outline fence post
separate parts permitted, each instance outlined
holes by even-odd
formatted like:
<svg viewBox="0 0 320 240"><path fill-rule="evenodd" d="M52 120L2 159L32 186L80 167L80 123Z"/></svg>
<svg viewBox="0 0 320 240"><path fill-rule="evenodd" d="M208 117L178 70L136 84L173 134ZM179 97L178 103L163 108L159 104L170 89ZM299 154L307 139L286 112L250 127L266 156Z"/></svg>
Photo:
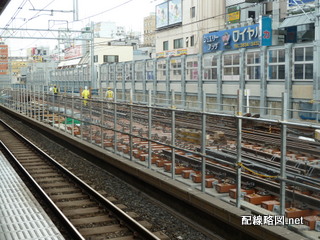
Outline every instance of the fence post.
<svg viewBox="0 0 320 240"><path fill-rule="evenodd" d="M175 92L176 91L172 90L171 95L171 136L172 154L172 160L171 167L172 179L175 179L175 140L176 126L175 105Z"/></svg>
<svg viewBox="0 0 320 240"><path fill-rule="evenodd" d="M114 109L114 152L117 153L117 144L116 146L117 140L117 103L116 105L117 99L117 90L115 86L114 91L114 97L113 101L114 107L113 105Z"/></svg>
<svg viewBox="0 0 320 240"><path fill-rule="evenodd" d="M205 188L206 170L206 158L203 156L206 155L206 116L205 112L206 108L206 94L207 93L203 92L202 97L202 133L201 148L202 158L201 156L202 164L202 177L201 188L202 192L205 192Z"/></svg>
<svg viewBox="0 0 320 240"><path fill-rule="evenodd" d="M237 117L237 163L236 167L237 171L236 180L236 207L239 208L241 207L241 164L242 160L241 156L242 138L242 106L243 94L243 90L241 89L239 89L237 94L238 96Z"/></svg>
<svg viewBox="0 0 320 240"><path fill-rule="evenodd" d="M282 119L281 126L281 152L280 173L281 180L280 185L280 215L283 216L285 215L285 210L286 186L286 182L284 181L286 178L286 149L287 141L286 143L287 131L287 126L285 122L287 121L287 114L288 102L287 93L285 92L283 93L282 94L282 116L281 121Z"/></svg>
<svg viewBox="0 0 320 240"><path fill-rule="evenodd" d="M152 148L151 144L152 132L152 110L151 106L152 100L151 90L149 88L148 93L148 168L151 169L152 157Z"/></svg>
<svg viewBox="0 0 320 240"><path fill-rule="evenodd" d="M129 104L130 108L130 122L129 137L130 153L129 155L130 157L131 162L133 159L132 155L133 153L133 136L132 138L133 130L133 114L132 110L133 98L133 89L130 89L130 94L129 99L130 97L129 101L130 100Z"/></svg>

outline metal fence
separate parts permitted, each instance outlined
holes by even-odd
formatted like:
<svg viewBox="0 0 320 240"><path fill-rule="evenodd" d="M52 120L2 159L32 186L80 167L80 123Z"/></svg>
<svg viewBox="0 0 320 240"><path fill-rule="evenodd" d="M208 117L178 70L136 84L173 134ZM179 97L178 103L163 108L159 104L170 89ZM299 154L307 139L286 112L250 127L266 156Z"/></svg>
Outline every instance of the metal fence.
<svg viewBox="0 0 320 240"><path fill-rule="evenodd" d="M153 168L152 161L154 148L152 144L162 145L160 149L170 149L172 163L170 175L172 179L176 179L175 167L181 163L175 157L175 151L183 151L194 156L198 156L200 160L198 167L202 175L201 191L205 192L205 177L208 172L207 160L213 158L205 152L208 146L207 135L211 123L208 119L212 117L218 118L221 124L226 117L234 119L233 123L237 133L234 139L237 154L233 163L218 159L213 160L237 168L237 206L240 207L241 197L241 176L242 172L240 166L242 166L241 147L243 143L242 132L243 121L248 119L257 123L269 124L276 124L281 131L281 141L278 147L281 152L281 168L277 178L281 183L281 188L279 193L281 206L281 213L284 214L286 196L285 191L287 181L285 163L287 159L286 152L287 126L309 127L315 130L320 128L319 124L293 122L288 120L289 112L286 93L282 97L281 120L255 118L243 116L242 92L238 90L238 104L234 108L234 113L212 113L207 111L205 94L203 95L201 111L193 111L177 108L173 96L170 107L158 106L152 101L153 95L150 89L146 97L147 104L135 104L131 101L118 101L117 95L112 103L100 98L84 99L74 95L62 94L55 96L45 91L43 86L36 89L23 88L11 89L5 89L1 90L0 102L2 106L35 120L46 123L50 127L68 134L73 137L92 144L119 155L131 161L141 164L134 156L133 150L138 139L145 142L144 147L147 153L143 165L147 168ZM193 142L192 147L182 143L176 136L178 127L177 116L189 116L197 113L198 119L192 124L201 131L197 142ZM161 137L157 132L161 125L158 119L165 115L165 127L161 126L166 135ZM128 148L127 155L118 149L125 141ZM295 183L291 181L290 184L301 186L301 183ZM131 91L129 99L134 99ZM303 184L307 190L310 186Z"/></svg>
<svg viewBox="0 0 320 240"><path fill-rule="evenodd" d="M178 107L184 109L202 109L202 100L205 93L207 100L207 104L215 111L229 110L231 105L237 105L237 90L239 89L245 92L243 98L247 109L256 114L266 116L281 115L279 111L269 109L281 108L281 93L287 92L289 107L299 111L300 102L306 102L319 99L319 86L317 82L320 75L314 56L317 50L313 43L304 43L302 44L287 44L282 46L262 47L223 52L153 59L116 63L108 63L96 66L96 76L92 76L90 67L80 67L54 70L50 74L49 84L59 86L63 92L64 89L78 91L85 86L91 87L94 93L101 97L104 95L107 87L112 87L117 93L119 99L128 100L132 91L133 102L146 103L148 90L152 90L156 104L170 105L171 91L175 91L175 99ZM40 77L34 73L33 77L38 77L40 81L26 81L30 83L42 81ZM289 117L300 118L298 113Z"/></svg>

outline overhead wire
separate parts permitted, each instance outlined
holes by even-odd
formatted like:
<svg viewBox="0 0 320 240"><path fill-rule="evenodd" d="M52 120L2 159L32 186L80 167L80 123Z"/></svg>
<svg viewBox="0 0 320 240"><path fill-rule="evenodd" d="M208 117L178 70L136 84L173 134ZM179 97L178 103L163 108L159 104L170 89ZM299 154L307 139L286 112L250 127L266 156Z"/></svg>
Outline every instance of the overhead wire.
<svg viewBox="0 0 320 240"><path fill-rule="evenodd" d="M28 0L31 5L33 8L34 10L35 8L31 2L31 0Z"/></svg>
<svg viewBox="0 0 320 240"><path fill-rule="evenodd" d="M228 14L227 13L223 13L217 15L191 22L183 25L184 26L186 26L199 23L210 20L216 18L220 17L224 17ZM99 15L109 11L113 10L126 4L135 0L129 0L119 5L99 13L85 18L78 20L81 21L87 19L92 18ZM217 30L219 30L225 28L226 23L222 23L224 24L212 26L204 28L201 29L204 31L215 28ZM259 4L267 3L268 2L267 0L262 2L252 4L247 6L242 7L241 6L239 10L243 10L245 9L254 7L258 5ZM173 30L175 29L174 27L169 30L172 30L167 37L180 36L182 35L178 32ZM193 30L189 30L191 31L184 32L184 34L193 33L195 32ZM137 35L137 37L143 37L147 34L143 34ZM164 29L159 29L155 31L158 32L160 32ZM284 1L286 0L282 0L280 1ZM179 27L181 26L176 26Z"/></svg>
<svg viewBox="0 0 320 240"><path fill-rule="evenodd" d="M9 20L7 24L6 24L4 28L5 28L5 29L9 27L12 22L16 19L16 17L23 8L26 3L29 0L23 0L21 4L19 6L15 12ZM0 35L3 35L4 30L5 31L4 29Z"/></svg>
<svg viewBox="0 0 320 240"><path fill-rule="evenodd" d="M30 21L42 15L39 15L41 11L48 7L49 6L54 2L56 1L54 0L53 0L41 9L37 11L37 13L30 18L18 28L21 28L25 25ZM29 46L33 45L38 41L40 40L38 39L29 44L24 47L24 48L28 48ZM18 31L14 31L15 32L11 33L11 36L17 32ZM45 36L46 36L50 33L48 31ZM34 7L30 1L29 1L30 3L33 7L34 9Z"/></svg>
<svg viewBox="0 0 320 240"><path fill-rule="evenodd" d="M116 9L125 5L135 0L129 0L127 1L122 3L118 5L101 12L81 19L78 21L81 21L92 18L112 10ZM183 25L184 26L186 26L210 20L215 18L222 17L227 15L227 13L223 13L221 14L217 14L217 15L191 22ZM219 30L225 27L225 22L224 24L207 27L201 29L204 31L215 28ZM240 10L241 10L253 7L259 4L267 3L269 1L265 1L257 3L256 3L246 6L240 8ZM174 31L174 28L171 28L172 32L171 30L169 37L180 36L182 35L176 31ZM33 19L38 16L39 16L37 13L36 15L29 19L28 21L32 20ZM184 34L193 33L195 32L191 30L190 31L184 32ZM137 35L137 37L142 37L146 35L146 34L141 33L143 34ZM22 4L24 4L28 1L31 3L30 0L24 0L23 0ZM51 2L46 6L41 10L43 10L55 0ZM155 31L161 32L161 28L159 31L159 29ZM21 27L27 23L24 23L20 28ZM62 25L63 23L59 24L56 25ZM73 21L69 23L72 23L76 21ZM282 1L287 1L285 0L279 0ZM103 43L98 43L101 44Z"/></svg>
<svg viewBox="0 0 320 240"><path fill-rule="evenodd" d="M118 5L101 12L87 17L85 18L80 19L79 21L82 21L86 19L92 18L112 10L116 9L125 5L135 0L129 0L127 1L122 3ZM39 13L53 3L56 0L52 0L50 3L40 10L38 10L38 13L37 13L26 22L19 27L20 28L24 26L27 22L40 16ZM25 3L29 1L33 8L35 8L34 7L30 1L31 0L23 0L24 6L25 4ZM28 45L29 46L33 44L39 40L35 40L35 41ZM6 25L8 26L12 23L10 22ZM12 35L16 32L14 32L10 34ZM75 22L77 21L73 21L70 23ZM12 18L10 19L14 19L16 18ZM47 32L46 36L48 34Z"/></svg>
<svg viewBox="0 0 320 240"><path fill-rule="evenodd" d="M122 3L116 6L101 12L87 17L81 19L78 21L81 21L92 18L105 13L113 10L123 6L135 0L129 0L127 1Z"/></svg>
<svg viewBox="0 0 320 240"><path fill-rule="evenodd" d="M39 13L53 3L56 0L52 0L51 2L41 9L37 11L37 13L32 17L26 20L23 24L18 27L18 29L23 27L25 25L30 21L39 16L40 16ZM24 0L23 2L23 6L22 3L19 8L18 6L17 14L14 14L16 16L11 17L9 22L6 26L5 29L8 29L9 25L14 21L12 20L15 20L18 13L21 11L28 0ZM14 32L10 34L11 36L17 32L18 31L12 31ZM5 31L4 29L3 31ZM3 35L3 32L2 33Z"/></svg>

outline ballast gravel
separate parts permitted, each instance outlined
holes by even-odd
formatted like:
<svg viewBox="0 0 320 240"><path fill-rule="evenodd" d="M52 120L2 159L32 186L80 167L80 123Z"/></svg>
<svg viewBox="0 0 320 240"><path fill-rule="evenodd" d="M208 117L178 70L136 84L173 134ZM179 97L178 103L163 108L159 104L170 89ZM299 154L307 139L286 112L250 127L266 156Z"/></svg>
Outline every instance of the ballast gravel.
<svg viewBox="0 0 320 240"><path fill-rule="evenodd" d="M204 240L211 239L174 216L168 211L166 209L162 208L143 194L116 177L108 173L102 169L94 165L60 145L26 125L0 111L0 118L25 136L39 147L47 152L52 157L58 161L67 168L78 175L81 179L85 181L98 191L105 191L108 195L113 196L122 204L126 205L131 210L138 214L140 220L144 220L152 224L152 232L163 231L170 239L189 240Z"/></svg>

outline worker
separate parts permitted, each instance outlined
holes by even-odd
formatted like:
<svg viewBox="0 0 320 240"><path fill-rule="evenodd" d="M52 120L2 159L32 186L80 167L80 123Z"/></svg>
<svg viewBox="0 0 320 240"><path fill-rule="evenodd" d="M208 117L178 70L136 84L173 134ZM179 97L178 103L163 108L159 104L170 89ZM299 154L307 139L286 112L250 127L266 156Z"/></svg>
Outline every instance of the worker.
<svg viewBox="0 0 320 240"><path fill-rule="evenodd" d="M87 99L88 99L90 95L90 91L89 91L87 86L85 86L85 88L82 92L82 98L84 99L83 102L84 106L87 106L87 101L88 103Z"/></svg>
<svg viewBox="0 0 320 240"><path fill-rule="evenodd" d="M54 95L54 100L57 100L58 93L58 89L55 84L52 90Z"/></svg>
<svg viewBox="0 0 320 240"><path fill-rule="evenodd" d="M110 110L111 107L111 106L112 105L108 104L114 100L114 93L111 89L111 87L108 87L108 89L106 93L106 98L108 103L107 106Z"/></svg>
<svg viewBox="0 0 320 240"><path fill-rule="evenodd" d="M106 97L108 101L113 101L114 95L114 93L111 89L111 87L108 87L108 89L106 93Z"/></svg>

